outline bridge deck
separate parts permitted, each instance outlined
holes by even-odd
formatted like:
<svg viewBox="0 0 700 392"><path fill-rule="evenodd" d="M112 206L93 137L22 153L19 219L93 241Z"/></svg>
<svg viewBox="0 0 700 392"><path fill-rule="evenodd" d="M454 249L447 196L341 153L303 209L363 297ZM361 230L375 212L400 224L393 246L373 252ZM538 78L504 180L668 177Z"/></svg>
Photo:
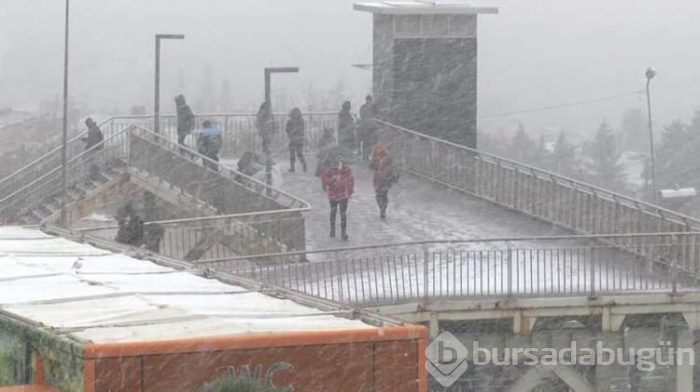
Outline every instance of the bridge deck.
<svg viewBox="0 0 700 392"><path fill-rule="evenodd" d="M504 242L436 243L425 247L408 245L378 249L326 252L307 254L310 264L289 265L285 263L248 271L252 277L336 301L359 304L408 302L421 297L483 297L581 295L594 292L641 291L670 290L672 282L667 278L654 277L646 264L635 257L605 244L598 244L592 249L589 241L569 240L515 241L507 246ZM313 207L306 213L307 251L436 240L456 240L570 235L566 231L484 201L405 174L391 192L388 220L379 220L370 173L365 164L355 163L356 190L349 207L349 241L345 243L329 237L328 202L318 179L311 173L287 173L287 163L278 157L279 164L275 171L283 171L281 188L306 200Z"/></svg>
<svg viewBox="0 0 700 392"><path fill-rule="evenodd" d="M304 199L313 207L306 215L307 249L327 249L345 246L376 245L404 242L430 240L496 238L527 236L544 236L569 234L562 230L492 204L407 175L402 176L399 182L390 192L390 202L387 221L380 220L372 184L372 174L365 163L356 163L353 168L356 183L355 194L351 200L348 213L348 232L350 239L346 245L337 239L329 238L329 207L319 179L313 175L312 170L308 173L287 173L288 165L283 157L277 156L283 176L281 188ZM311 157L309 168L315 168L316 160Z"/></svg>

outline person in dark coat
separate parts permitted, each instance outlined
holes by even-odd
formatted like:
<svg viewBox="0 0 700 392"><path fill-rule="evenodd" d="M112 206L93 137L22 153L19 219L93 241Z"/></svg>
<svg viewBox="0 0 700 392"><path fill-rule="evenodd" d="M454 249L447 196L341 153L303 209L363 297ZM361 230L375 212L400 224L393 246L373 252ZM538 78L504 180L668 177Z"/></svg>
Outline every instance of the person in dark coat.
<svg viewBox="0 0 700 392"><path fill-rule="evenodd" d="M127 202L118 212L116 217L118 224L118 230L116 238L116 241L120 243L136 247L141 246L144 242L144 224L142 220L131 202Z"/></svg>
<svg viewBox="0 0 700 392"><path fill-rule="evenodd" d="M222 137L221 130L208 120L203 122L203 125L197 141L198 152L202 155L210 159L211 160L203 160L203 164L204 166L213 170L218 171L218 165L210 161L219 162L219 153L222 146Z"/></svg>
<svg viewBox="0 0 700 392"><path fill-rule="evenodd" d="M96 146L96 150L102 149L101 143L103 142L104 138L103 134L97 123L90 117L85 120L85 124L88 130L86 136L82 139L86 144L85 149L86 151L91 149Z"/></svg>
<svg viewBox="0 0 700 392"><path fill-rule="evenodd" d="M343 104L338 116L338 144L343 147L353 152L356 148L355 121L351 113L351 103L347 101L343 103Z"/></svg>
<svg viewBox="0 0 700 392"><path fill-rule="evenodd" d="M286 127L286 132L289 138L290 162L290 167L289 172L295 172L295 163L297 156L301 163L304 172L307 173L307 164L303 154L303 150L305 139L305 125L301 110L299 108L295 108L290 112Z"/></svg>
<svg viewBox="0 0 700 392"><path fill-rule="evenodd" d="M349 200L354 191L354 180L351 168L346 164L341 162L337 166L325 169L322 178L322 183L324 191L326 191L330 204L330 237L334 238L336 235L336 217L339 209L340 211L341 239L346 242L349 238L347 234L347 213Z"/></svg>
<svg viewBox="0 0 700 392"><path fill-rule="evenodd" d="M362 153L362 162L368 162L372 150L376 141L376 134L377 132L375 120L376 114L375 106L373 102L372 97L368 95L365 102L360 109L360 120L358 133L360 144L360 149Z"/></svg>
<svg viewBox="0 0 700 392"><path fill-rule="evenodd" d="M195 117L190 107L186 103L184 95L179 95L175 97L177 117L177 124L178 144L185 146L185 138L195 129Z"/></svg>
<svg viewBox="0 0 700 392"><path fill-rule="evenodd" d="M380 212L380 217L382 220L386 219L386 212L389 202L388 193L392 186L398 182L399 178L399 173L393 162L392 158L385 146L382 142L378 142L373 149L370 164L370 169L374 171L373 184L375 189L376 199Z"/></svg>
<svg viewBox="0 0 700 392"><path fill-rule="evenodd" d="M84 159L89 169L89 174L92 179L96 178L99 174L100 169L96 161L97 161L95 156L97 152L103 149L104 136L97 123L91 118L86 118L85 123L88 130L86 137L82 138L82 141L85 142L85 151L90 151Z"/></svg>
<svg viewBox="0 0 700 392"><path fill-rule="evenodd" d="M271 153L272 141L276 129L276 125L273 114L268 103L264 102L260 107L256 117L256 124L257 130L262 141L262 149L264 154Z"/></svg>

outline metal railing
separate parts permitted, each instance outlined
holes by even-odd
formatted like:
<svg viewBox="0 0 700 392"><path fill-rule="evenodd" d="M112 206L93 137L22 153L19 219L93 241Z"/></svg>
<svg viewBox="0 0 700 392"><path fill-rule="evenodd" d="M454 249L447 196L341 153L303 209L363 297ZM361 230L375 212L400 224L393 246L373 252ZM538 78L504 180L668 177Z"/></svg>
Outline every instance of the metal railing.
<svg viewBox="0 0 700 392"><path fill-rule="evenodd" d="M61 166L61 146L59 145L16 171L11 175L0 180L0 199L9 195L56 168ZM84 130L77 135L68 140L67 149L67 156L69 160L85 153L85 144L83 140L88 131ZM110 120L101 123L99 127L111 127L111 132L105 135L105 139L111 135L115 135L124 129L129 125L118 125L112 126Z"/></svg>
<svg viewBox="0 0 700 392"><path fill-rule="evenodd" d="M100 125L106 129L104 142L88 151L84 151L83 133L69 140L68 147L68 168L77 172L73 175L84 175L86 171L80 162L93 160L102 161L119 158L107 155L113 151L121 151L122 164L141 165L140 169L155 171L166 181L172 181L172 185L183 185L188 179L172 170L171 164L176 161L202 173L194 181L202 183L205 173L209 181L215 183L225 182L240 193L241 188L260 196L249 199L268 200L265 210L280 208L308 208L308 204L292 195L232 169L220 166L216 172L204 168L199 162L208 162L211 166L217 163L192 150L178 145L162 135L158 135L147 129L136 125L116 124L109 120ZM0 181L0 214L4 222L9 222L29 206L34 205L55 194L60 175L61 163L60 148L56 148L40 158L27 165L10 176ZM148 145L152 149L143 148L139 151L131 151L140 144L133 144L134 137L142 141L141 146ZM159 158L164 166L159 168L155 160ZM170 161L164 163L163 158Z"/></svg>
<svg viewBox="0 0 700 392"><path fill-rule="evenodd" d="M201 119L212 119L223 124L225 147L224 153L228 152L235 153L255 149L259 144L259 138L255 129L255 116L250 114L215 114L197 117ZM40 178L45 179L46 174L61 166L61 147L57 146L45 154L26 165L4 179L0 179L0 200L14 193ZM99 124L106 139L132 126L138 126L143 130L147 130L153 124L153 116L113 116ZM334 127L336 116L329 113L312 113L306 115L309 130L307 134L310 141L315 141L325 125ZM83 139L87 134L85 130L68 140L67 156L69 160L84 154L85 146ZM176 137L176 121L174 115L166 115L162 117L165 124L163 128L162 140L170 142L168 148L174 148ZM283 130L284 115L278 113L279 130L275 142L279 149L286 149L286 137ZM253 188L258 190L267 188L265 184L257 180L236 172L234 176L240 179L244 177L249 185L256 184ZM191 153L200 158L199 154L189 149L184 149ZM275 189L273 194L285 194L281 190ZM190 139L189 146L193 145Z"/></svg>
<svg viewBox="0 0 700 392"><path fill-rule="evenodd" d="M62 164L53 162L56 154L50 153L48 161L55 164L49 167L43 162L37 162L18 174L17 180L21 178L21 182L6 181L5 185L13 184L22 186L0 199L0 216L3 223L14 223L15 219L44 203L49 202L54 198L55 204L59 205L59 199L62 189L61 174ZM66 176L67 188L71 189L89 176L91 164L106 169L115 169L121 167L128 157L128 129L124 129L105 139L103 143L73 156L69 156L67 163Z"/></svg>
<svg viewBox="0 0 700 392"><path fill-rule="evenodd" d="M249 113L235 113L221 114L214 113L212 114L199 114L195 116L197 125L195 131L186 139L187 145L194 145L201 123L205 120L209 120L221 127L223 139L222 156L233 155L237 156L247 151L260 151L262 147L262 141L256 129L256 115ZM317 146L325 127L335 131L337 127L337 113L331 112L311 112L303 114L306 127L305 131L306 145L312 148ZM118 129L126 125L139 125L145 128L152 129L154 119L153 115L139 115L137 116L115 116L111 118L108 127ZM288 150L288 140L284 130L288 116L286 113L275 113L275 119L277 131L273 138L272 149L278 152ZM177 140L177 119L175 114L161 115L161 133L172 140Z"/></svg>
<svg viewBox="0 0 700 392"><path fill-rule="evenodd" d="M571 230L577 233L594 235L624 233L666 233L700 231L700 221L693 218L585 183L429 136L378 120L380 127L380 136L387 144L396 162L403 170L425 179L489 201L499 205L533 217ZM610 238L611 243L636 254L643 253L642 245L632 238L626 237ZM696 259L681 265L685 272L696 274L700 267ZM682 245L676 252L683 253Z"/></svg>
<svg viewBox="0 0 700 392"><path fill-rule="evenodd" d="M225 166L186 147L181 146L166 136L134 124L130 133L129 157L128 166L139 169L159 178L197 198L219 209L223 214L231 214L255 211L268 211L266 210L309 208L309 204L296 196ZM249 197L253 193L257 197Z"/></svg>
<svg viewBox="0 0 700 392"><path fill-rule="evenodd" d="M242 256L296 251L305 249L304 219L301 213L307 209L264 211L231 215L157 221L144 223L146 233L160 232L155 242L146 241L146 248L168 258L185 261L194 261L202 259L238 257ZM97 227L75 228L76 232L89 234L110 240L114 238L118 229L117 225L105 225Z"/></svg>
<svg viewBox="0 0 700 392"><path fill-rule="evenodd" d="M221 260L203 260L195 263L214 270L229 272L267 284L284 287L337 302L355 305L385 305L443 298L489 298L589 296L649 292L675 292L700 289L697 280L684 272L676 250L683 244L694 262L700 258L700 233L664 233L594 236L571 236L423 242L277 254ZM645 251L641 254L631 254L612 244L618 239L636 241ZM317 256L317 262L299 262Z"/></svg>

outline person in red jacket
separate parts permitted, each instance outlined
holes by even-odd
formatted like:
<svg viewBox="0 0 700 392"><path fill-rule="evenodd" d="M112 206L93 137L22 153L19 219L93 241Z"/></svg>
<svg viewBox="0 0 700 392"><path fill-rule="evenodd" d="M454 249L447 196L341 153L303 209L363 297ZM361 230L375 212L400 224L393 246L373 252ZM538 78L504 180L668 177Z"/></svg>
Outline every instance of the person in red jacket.
<svg viewBox="0 0 700 392"><path fill-rule="evenodd" d="M386 219L386 212L389 202L388 193L390 189L399 180L399 173L393 163L393 160L384 144L380 141L375 146L371 154L370 169L374 171L373 182L376 194L376 199L380 212L380 217L382 220Z"/></svg>
<svg viewBox="0 0 700 392"><path fill-rule="evenodd" d="M330 212L330 237L335 237L336 233L336 218L338 210L340 210L341 230L341 237L343 241L348 241L347 228L347 216L348 202L354 191L354 180L351 168L346 163L339 163L338 165L326 168L322 175L322 182L324 191L326 191L330 202L331 211Z"/></svg>

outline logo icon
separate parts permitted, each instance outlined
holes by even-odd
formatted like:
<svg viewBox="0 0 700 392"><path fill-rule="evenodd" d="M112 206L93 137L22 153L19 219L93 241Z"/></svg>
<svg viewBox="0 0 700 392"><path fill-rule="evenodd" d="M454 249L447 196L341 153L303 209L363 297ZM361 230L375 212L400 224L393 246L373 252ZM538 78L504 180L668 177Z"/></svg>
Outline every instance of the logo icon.
<svg viewBox="0 0 700 392"><path fill-rule="evenodd" d="M450 387L458 380L460 376L466 372L469 366L467 360L469 354L468 350L452 333L445 331L426 348L426 352L427 360L425 366L426 370L444 387Z"/></svg>

